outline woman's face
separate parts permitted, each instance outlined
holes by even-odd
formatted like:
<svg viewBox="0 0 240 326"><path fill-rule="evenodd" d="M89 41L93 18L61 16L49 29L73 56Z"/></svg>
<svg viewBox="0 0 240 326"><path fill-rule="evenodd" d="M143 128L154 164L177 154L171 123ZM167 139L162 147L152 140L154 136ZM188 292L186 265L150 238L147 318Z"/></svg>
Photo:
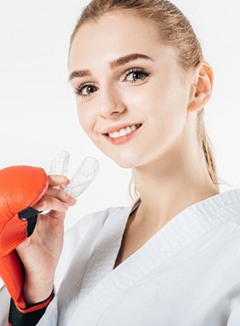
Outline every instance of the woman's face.
<svg viewBox="0 0 240 326"><path fill-rule="evenodd" d="M99 21L86 23L78 30L71 47L69 55L69 71L71 84L76 94L78 115L81 126L98 148L122 167L131 168L142 166L155 160L159 160L166 151L178 141L186 123L188 105L190 90L190 81L178 66L176 51L172 48L163 44L160 40L158 34L153 25L141 19L126 13L117 12L104 15Z"/></svg>

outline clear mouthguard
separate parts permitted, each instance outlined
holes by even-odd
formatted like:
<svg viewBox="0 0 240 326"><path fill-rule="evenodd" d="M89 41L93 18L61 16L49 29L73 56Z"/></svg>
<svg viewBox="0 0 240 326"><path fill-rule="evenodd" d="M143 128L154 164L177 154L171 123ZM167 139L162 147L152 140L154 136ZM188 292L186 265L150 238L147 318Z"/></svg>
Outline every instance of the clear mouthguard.
<svg viewBox="0 0 240 326"><path fill-rule="evenodd" d="M69 164L70 156L69 152L65 151L63 151L56 156L51 165L51 167L49 173L51 175L62 175L67 176L68 164Z"/></svg>
<svg viewBox="0 0 240 326"><path fill-rule="evenodd" d="M82 193L83 193L92 182L95 178L98 173L99 169L99 164L96 158L90 157L85 157L81 164L67 186L63 190L69 194L74 197L78 197ZM64 151L57 155L57 156L52 163L50 170L50 174L55 174L67 176L67 172L70 156L69 152Z"/></svg>

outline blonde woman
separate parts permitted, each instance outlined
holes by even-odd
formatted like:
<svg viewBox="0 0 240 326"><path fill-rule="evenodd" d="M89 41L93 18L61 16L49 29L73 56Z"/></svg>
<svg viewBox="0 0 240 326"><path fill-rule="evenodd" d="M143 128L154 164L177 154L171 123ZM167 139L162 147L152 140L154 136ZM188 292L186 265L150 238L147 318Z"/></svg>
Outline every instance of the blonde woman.
<svg viewBox="0 0 240 326"><path fill-rule="evenodd" d="M62 192L53 193L54 188L67 180L51 182L48 191L52 196L46 196L35 205L36 210L50 209L56 212L53 223L48 214L41 215L31 236L16 249L23 264L26 274L23 291L28 308L41 303L40 309L30 312L21 311L11 302L10 322L14 325L32 325L135 326L155 325L160 326L238 326L240 322L240 189L235 189L220 193L215 161L203 122L204 108L211 96L213 84L213 72L211 67L204 59L200 45L188 20L173 3L163 0L92 0L84 10L72 34L69 51L69 79L75 93L80 124L95 145L122 168L131 168L136 197L131 207L113 207L87 216L79 221L65 235L63 245L63 226L64 210L61 205L72 205ZM10 298L5 287L0 294L0 301L5 304L3 321L7 322Z"/></svg>

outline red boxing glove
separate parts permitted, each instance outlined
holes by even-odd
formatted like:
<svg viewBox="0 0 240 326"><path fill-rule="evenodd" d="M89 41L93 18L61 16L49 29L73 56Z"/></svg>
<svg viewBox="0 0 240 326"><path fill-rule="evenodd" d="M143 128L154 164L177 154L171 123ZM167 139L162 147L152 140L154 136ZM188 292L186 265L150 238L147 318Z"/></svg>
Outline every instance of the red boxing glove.
<svg viewBox="0 0 240 326"><path fill-rule="evenodd" d="M0 170L0 275L4 282L11 296L17 307L24 310L26 307L22 292L22 288L24 279L24 269L21 261L15 249L19 244L26 240L27 237L31 235L34 229L39 212L31 207L39 201L46 191L48 187L48 177L42 168L27 166L13 166Z"/></svg>

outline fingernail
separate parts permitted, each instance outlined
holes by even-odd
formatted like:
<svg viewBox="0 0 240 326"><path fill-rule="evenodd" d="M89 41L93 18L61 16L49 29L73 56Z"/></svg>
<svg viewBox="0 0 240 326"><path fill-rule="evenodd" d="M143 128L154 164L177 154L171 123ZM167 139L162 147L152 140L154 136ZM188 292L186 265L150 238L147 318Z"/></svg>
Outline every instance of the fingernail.
<svg viewBox="0 0 240 326"><path fill-rule="evenodd" d="M76 203L76 199L74 197L70 197L69 200L72 204L75 204Z"/></svg>
<svg viewBox="0 0 240 326"><path fill-rule="evenodd" d="M65 180L66 177L63 175L52 175L52 177L56 180Z"/></svg>

